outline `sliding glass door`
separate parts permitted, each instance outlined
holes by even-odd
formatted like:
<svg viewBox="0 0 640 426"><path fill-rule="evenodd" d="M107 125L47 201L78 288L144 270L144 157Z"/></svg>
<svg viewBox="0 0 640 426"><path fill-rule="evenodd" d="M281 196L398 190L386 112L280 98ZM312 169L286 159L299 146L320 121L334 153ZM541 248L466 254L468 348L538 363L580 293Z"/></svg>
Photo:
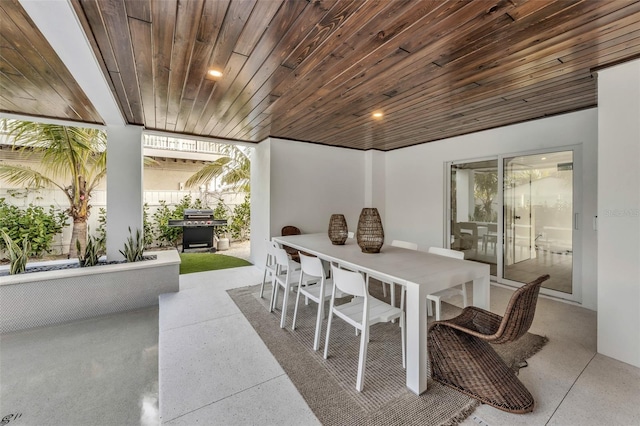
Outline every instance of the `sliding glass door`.
<svg viewBox="0 0 640 426"><path fill-rule="evenodd" d="M495 276L498 265L497 255L499 206L498 191L498 159L451 164L450 201L451 208L449 232L450 248L464 252L466 259L489 264L491 268L491 274Z"/></svg>
<svg viewBox="0 0 640 426"><path fill-rule="evenodd" d="M517 286L530 281L543 274L549 274L552 278L545 283L543 293L572 300L579 300L580 292L574 282L575 247L578 236L577 229L578 219L576 206L577 192L575 184L575 148L561 151L528 153L522 155L500 156L492 159L450 163L448 169L450 178L447 238L450 248L465 252L465 259L489 264L492 275L501 283Z"/></svg>

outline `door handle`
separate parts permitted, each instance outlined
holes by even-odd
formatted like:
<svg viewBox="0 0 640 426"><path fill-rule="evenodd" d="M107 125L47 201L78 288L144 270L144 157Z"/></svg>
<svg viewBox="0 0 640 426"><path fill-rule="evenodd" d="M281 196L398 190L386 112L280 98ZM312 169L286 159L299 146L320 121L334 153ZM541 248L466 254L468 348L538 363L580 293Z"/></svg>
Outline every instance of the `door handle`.
<svg viewBox="0 0 640 426"><path fill-rule="evenodd" d="M514 216L514 219L521 219L521 217L519 216Z"/></svg>

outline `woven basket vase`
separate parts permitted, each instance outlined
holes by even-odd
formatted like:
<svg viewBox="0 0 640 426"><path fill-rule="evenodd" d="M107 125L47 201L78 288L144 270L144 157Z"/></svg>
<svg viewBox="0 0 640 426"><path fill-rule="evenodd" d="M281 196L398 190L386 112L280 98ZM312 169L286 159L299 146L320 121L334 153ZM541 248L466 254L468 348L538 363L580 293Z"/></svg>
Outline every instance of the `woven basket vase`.
<svg viewBox="0 0 640 426"><path fill-rule="evenodd" d="M343 214L332 214L330 219L328 231L328 235L333 245L344 245L348 236L348 232L347 223L345 218Z"/></svg>
<svg viewBox="0 0 640 426"><path fill-rule="evenodd" d="M384 241L384 232L379 214L376 208L363 208L359 218L357 232L357 242L363 253L379 253Z"/></svg>

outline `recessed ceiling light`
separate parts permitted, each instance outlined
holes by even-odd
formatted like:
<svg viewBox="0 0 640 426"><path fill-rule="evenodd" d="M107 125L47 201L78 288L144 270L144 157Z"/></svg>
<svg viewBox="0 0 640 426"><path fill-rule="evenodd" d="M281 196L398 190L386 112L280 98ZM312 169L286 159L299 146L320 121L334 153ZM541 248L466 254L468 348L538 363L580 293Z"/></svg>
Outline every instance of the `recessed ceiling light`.
<svg viewBox="0 0 640 426"><path fill-rule="evenodd" d="M213 69L212 69L208 71L208 73L210 76L218 78L218 77L222 77L222 75L223 75L221 71Z"/></svg>
<svg viewBox="0 0 640 426"><path fill-rule="evenodd" d="M541 160L546 160L547 158L546 157L542 157Z"/></svg>
<svg viewBox="0 0 640 426"><path fill-rule="evenodd" d="M382 118L384 114L382 113L384 112L377 111L372 114L372 117L377 119Z"/></svg>

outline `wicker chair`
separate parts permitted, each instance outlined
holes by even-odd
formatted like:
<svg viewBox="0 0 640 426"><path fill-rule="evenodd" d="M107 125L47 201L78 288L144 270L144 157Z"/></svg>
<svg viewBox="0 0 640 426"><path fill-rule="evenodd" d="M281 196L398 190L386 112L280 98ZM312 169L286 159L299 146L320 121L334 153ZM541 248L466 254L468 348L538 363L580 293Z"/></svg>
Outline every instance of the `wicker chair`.
<svg viewBox="0 0 640 426"><path fill-rule="evenodd" d="M284 226L281 230L281 235L283 236L296 235L300 235L301 233L300 229L294 226L287 225L289 226ZM284 248L287 253L295 262L300 263L300 259L298 250L284 245L283 249Z"/></svg>
<svg viewBox="0 0 640 426"><path fill-rule="evenodd" d="M449 320L435 322L429 327L428 336L429 358L432 378L441 383L501 410L514 413L522 413L531 412L534 407L534 400L531 394L518 379L513 369L504 362L489 343L500 344L515 341L527 332L533 321L539 290L542 283L548 279L550 275L544 275L518 289L514 292L503 317L476 307L466 307L459 316Z"/></svg>

